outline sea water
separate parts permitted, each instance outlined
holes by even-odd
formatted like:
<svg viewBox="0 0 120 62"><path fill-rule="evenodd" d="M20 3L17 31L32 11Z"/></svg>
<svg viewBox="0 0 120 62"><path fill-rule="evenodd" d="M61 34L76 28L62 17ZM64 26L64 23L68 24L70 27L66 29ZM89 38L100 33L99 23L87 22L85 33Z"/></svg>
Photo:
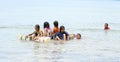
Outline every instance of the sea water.
<svg viewBox="0 0 120 62"><path fill-rule="evenodd" d="M54 1L55 0L49 1L36 1L38 0L32 1L23 1L25 0L19 1L12 1L14 0L6 2L4 0L0 5L3 5L4 7L0 6L3 8L0 12L0 34L0 62L120 62L120 2L116 0L112 0L108 1L109 0L103 0L99 1L99 0L86 1L80 0L81 1L75 0L76 1L69 0L71 1L65 0L67 1L62 0ZM22 35L26 35L33 32L34 30L34 26L35 24L39 24L41 28L42 31L43 27L43 22L48 21L50 24L51 28L53 28L53 23L54 19L59 21L59 26L64 25L66 29L67 32L73 34L80 33L83 37L79 40L73 39L75 40L66 41L64 42L52 41L48 43L42 43L31 41L23 41L19 40L19 36ZM108 22L110 29L110 30L105 31L104 28L104 23ZM10 5L4 5L3 3L8 4ZM14 2L16 3L11 3Z"/></svg>

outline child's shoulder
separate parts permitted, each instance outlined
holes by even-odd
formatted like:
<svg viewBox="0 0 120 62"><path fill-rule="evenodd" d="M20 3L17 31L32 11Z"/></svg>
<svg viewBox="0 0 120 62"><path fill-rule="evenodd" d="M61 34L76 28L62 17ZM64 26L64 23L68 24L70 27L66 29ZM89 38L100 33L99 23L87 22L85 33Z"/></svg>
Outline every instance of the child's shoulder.
<svg viewBox="0 0 120 62"><path fill-rule="evenodd" d="M58 31L60 29L56 27L53 28L54 31Z"/></svg>
<svg viewBox="0 0 120 62"><path fill-rule="evenodd" d="M43 32L41 29L39 32Z"/></svg>

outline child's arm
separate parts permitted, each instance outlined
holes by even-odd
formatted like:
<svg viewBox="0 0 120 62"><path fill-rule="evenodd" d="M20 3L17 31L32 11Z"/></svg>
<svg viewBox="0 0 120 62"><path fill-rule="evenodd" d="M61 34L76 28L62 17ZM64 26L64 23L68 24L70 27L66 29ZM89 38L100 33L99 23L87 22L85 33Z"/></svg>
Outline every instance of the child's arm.
<svg viewBox="0 0 120 62"><path fill-rule="evenodd" d="M47 30L45 28L44 31L43 36L47 36Z"/></svg>
<svg viewBox="0 0 120 62"><path fill-rule="evenodd" d="M55 39L56 40L61 40L57 35Z"/></svg>
<svg viewBox="0 0 120 62"><path fill-rule="evenodd" d="M68 40L70 40L70 36L68 34L67 39Z"/></svg>
<svg viewBox="0 0 120 62"><path fill-rule="evenodd" d="M63 40L66 41L66 36L67 35L63 34Z"/></svg>
<svg viewBox="0 0 120 62"><path fill-rule="evenodd" d="M53 27L52 34L54 34L54 29Z"/></svg>
<svg viewBox="0 0 120 62"><path fill-rule="evenodd" d="M43 36L43 31L41 31L41 36Z"/></svg>
<svg viewBox="0 0 120 62"><path fill-rule="evenodd" d="M34 34L35 32L32 33L27 36L30 36Z"/></svg>
<svg viewBox="0 0 120 62"><path fill-rule="evenodd" d="M35 32L32 33L27 35L26 37L27 39L29 35L30 36L34 34Z"/></svg>

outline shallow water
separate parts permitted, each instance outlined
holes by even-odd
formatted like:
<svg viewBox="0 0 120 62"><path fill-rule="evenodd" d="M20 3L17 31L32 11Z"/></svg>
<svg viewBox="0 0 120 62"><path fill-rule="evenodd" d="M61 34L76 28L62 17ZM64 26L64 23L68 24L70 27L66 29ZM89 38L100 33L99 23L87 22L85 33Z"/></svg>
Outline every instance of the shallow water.
<svg viewBox="0 0 120 62"><path fill-rule="evenodd" d="M17 1L13 0L2 0L4 1L0 1L0 50L0 62L120 62L120 1L118 0L49 0L51 1L45 0L21 0ZM19 39L19 35L26 35L30 33L34 30L34 26L35 24L39 24L42 30L43 26L43 22L47 21L50 22L51 27L53 28L53 23L54 19L59 21L59 26L63 24L66 28L67 32L76 34L77 33L81 33L82 37L82 39L80 40L76 40L76 39L64 42L50 41L52 42L46 43L40 43L32 41L20 41ZM104 23L108 22L111 29L112 30L104 31L103 29Z"/></svg>
<svg viewBox="0 0 120 62"><path fill-rule="evenodd" d="M69 32L72 33L73 33L80 32L82 35L82 39L80 40L74 40L63 42L52 41L49 43L40 43L32 41L20 41L18 38L19 34L27 34L34 30L30 27L32 27L32 25L19 25L15 27L10 26L6 27L1 27L0 30L1 33L0 38L1 38L0 42L0 61L3 62L69 62L67 61L72 62L120 62L120 49L119 51L120 45L120 38L119 40L120 34L120 30L112 29L108 31L104 31L104 30L100 28L96 29L95 27L93 28L78 28L69 29L69 27L65 29ZM81 24L82 27L84 25L84 27L86 26L86 24ZM89 27L92 25L93 24L89 24ZM115 24L111 24L111 26L113 25ZM120 27L120 25L117 26ZM74 32L73 31L74 29Z"/></svg>

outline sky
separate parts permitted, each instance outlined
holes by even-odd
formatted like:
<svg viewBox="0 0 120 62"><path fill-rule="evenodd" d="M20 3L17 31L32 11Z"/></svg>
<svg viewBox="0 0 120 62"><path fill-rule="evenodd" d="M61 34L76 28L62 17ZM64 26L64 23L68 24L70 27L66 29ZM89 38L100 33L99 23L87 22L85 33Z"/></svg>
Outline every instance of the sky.
<svg viewBox="0 0 120 62"><path fill-rule="evenodd" d="M0 3L0 21L3 23L0 23L1 24L5 24L7 22L10 24L15 23L19 24L28 22L31 23L37 22L39 21L43 22L44 21L52 21L56 20L63 21L72 21L84 23L89 22L106 22L117 23L119 22L120 24L120 1L118 0L1 0Z"/></svg>

